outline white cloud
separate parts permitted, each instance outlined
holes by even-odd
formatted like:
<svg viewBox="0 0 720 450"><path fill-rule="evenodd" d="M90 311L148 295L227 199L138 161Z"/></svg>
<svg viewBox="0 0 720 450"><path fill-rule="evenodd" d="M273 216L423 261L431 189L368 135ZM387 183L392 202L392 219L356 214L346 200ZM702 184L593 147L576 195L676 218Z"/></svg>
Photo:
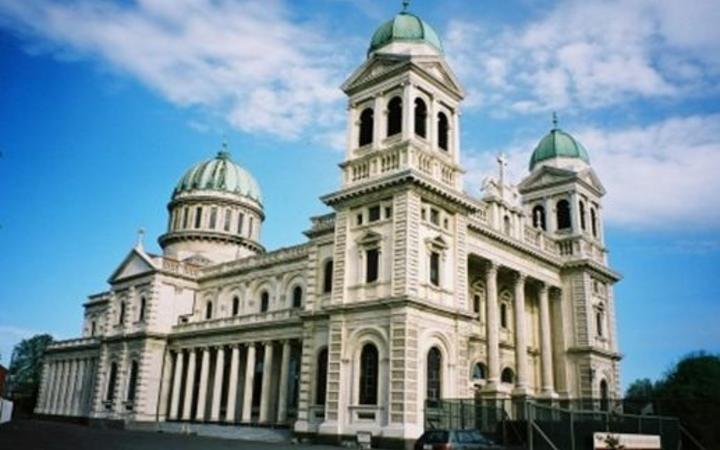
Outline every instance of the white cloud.
<svg viewBox="0 0 720 450"><path fill-rule="evenodd" d="M470 105L492 106L497 115L506 110L522 113L571 108L591 109L625 102L633 98L681 98L687 95L706 95L708 90L718 91L711 78L720 73L720 4L713 0L612 0L561 1L543 16L524 25L501 28L458 20L450 22L445 44L451 63L468 87L468 91L478 96Z"/></svg>
<svg viewBox="0 0 720 450"><path fill-rule="evenodd" d="M310 129L321 130L342 126L342 93L337 89L347 71L342 42L324 37L313 24L296 24L281 0L141 0L128 4L82 0L59 2L47 0L0 0L0 25L20 33L33 42L35 51L50 51L59 58L93 57L120 71L131 75L178 105L205 108L224 117L239 130L254 133L267 133L286 138L298 138Z"/></svg>
<svg viewBox="0 0 720 450"><path fill-rule="evenodd" d="M676 227L716 227L720 225L720 125L720 114L670 118L650 125L624 128L603 128L595 126L580 127L573 135L589 150L592 164L608 192L604 204L605 219L610 223L627 227L662 229ZM469 153L465 162L468 172L467 180L469 191L476 193L483 178L497 171L494 159L495 152L482 153ZM510 176L516 181L525 176L530 155L538 140L528 140L517 142L501 150L509 155L511 169Z"/></svg>

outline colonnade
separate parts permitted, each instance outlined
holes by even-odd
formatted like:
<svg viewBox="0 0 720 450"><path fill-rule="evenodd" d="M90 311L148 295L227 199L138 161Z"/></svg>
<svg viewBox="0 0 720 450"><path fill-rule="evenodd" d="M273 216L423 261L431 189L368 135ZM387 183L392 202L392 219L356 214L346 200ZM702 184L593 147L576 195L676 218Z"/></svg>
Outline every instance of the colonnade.
<svg viewBox="0 0 720 450"><path fill-rule="evenodd" d="M289 391L291 378L298 374L291 374L290 362L293 345L290 339L280 341L270 341L184 348L175 351L168 415L169 420L205 422L247 423L256 422L270 424L288 422ZM256 376L260 376L259 407L256 421L253 415L253 396L257 382ZM281 351L278 379L273 379L276 347ZM256 359L262 351L262 362ZM241 361L242 348L245 360ZM244 369L240 369L244 361Z"/></svg>
<svg viewBox="0 0 720 450"><path fill-rule="evenodd" d="M94 375L97 359L93 357L81 357L72 359L56 360L51 360L45 364L42 384L39 399L39 403L36 409L38 413L45 414L73 416L86 416L88 412L88 407L93 386Z"/></svg>
<svg viewBox="0 0 720 450"><path fill-rule="evenodd" d="M495 391L500 381L500 351L497 277L499 265L492 261L487 263L487 270L485 274L485 282L487 299L486 304L486 333L488 374L486 387L488 391ZM514 334L516 378L514 394L521 395L530 395L529 382L528 355L527 351L528 343L526 324L525 299L525 289L527 281L527 275L516 271L514 275L514 320L515 330ZM553 377L552 344L549 297L549 287L545 282L537 281L540 319L540 330L541 396L550 397L555 396L555 390Z"/></svg>

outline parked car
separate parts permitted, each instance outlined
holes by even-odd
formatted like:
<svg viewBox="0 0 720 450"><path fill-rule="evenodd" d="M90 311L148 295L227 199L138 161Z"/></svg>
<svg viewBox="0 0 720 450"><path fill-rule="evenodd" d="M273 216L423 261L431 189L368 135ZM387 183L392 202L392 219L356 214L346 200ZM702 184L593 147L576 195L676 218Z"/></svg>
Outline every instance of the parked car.
<svg viewBox="0 0 720 450"><path fill-rule="evenodd" d="M476 430L428 430L416 441L415 450L505 450L505 447L498 445L489 438Z"/></svg>

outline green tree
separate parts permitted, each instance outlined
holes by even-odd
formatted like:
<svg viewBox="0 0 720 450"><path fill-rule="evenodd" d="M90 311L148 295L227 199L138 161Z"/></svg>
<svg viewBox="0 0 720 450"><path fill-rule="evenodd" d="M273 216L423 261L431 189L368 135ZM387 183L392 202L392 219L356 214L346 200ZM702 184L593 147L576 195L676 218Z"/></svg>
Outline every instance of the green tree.
<svg viewBox="0 0 720 450"><path fill-rule="evenodd" d="M45 334L41 334L23 340L14 347L10 365L8 372L8 383L7 390L11 397L21 399L32 404L37 397L42 371L43 358L47 346L54 341L51 335Z"/></svg>
<svg viewBox="0 0 720 450"><path fill-rule="evenodd" d="M632 383L630 385L626 391L625 398L632 401L644 401L655 398L655 387L650 379L645 378L636 380Z"/></svg>

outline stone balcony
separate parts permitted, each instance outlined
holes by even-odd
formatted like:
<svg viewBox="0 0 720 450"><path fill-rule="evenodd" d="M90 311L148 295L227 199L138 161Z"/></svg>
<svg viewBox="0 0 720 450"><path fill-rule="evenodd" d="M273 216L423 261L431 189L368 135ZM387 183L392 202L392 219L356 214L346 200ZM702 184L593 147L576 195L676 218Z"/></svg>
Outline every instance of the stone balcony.
<svg viewBox="0 0 720 450"><path fill-rule="evenodd" d="M218 318L207 320L202 320L185 323L181 323L173 327L173 332L180 333L194 333L206 331L212 331L268 324L276 324L279 322L284 322L298 320L302 310L298 308L285 309L227 317Z"/></svg>
<svg viewBox="0 0 720 450"><path fill-rule="evenodd" d="M99 345L100 341L98 337L84 337L80 338L76 338L59 341L54 342L47 347L47 351L51 352L56 351L62 351L80 349L94 346Z"/></svg>

